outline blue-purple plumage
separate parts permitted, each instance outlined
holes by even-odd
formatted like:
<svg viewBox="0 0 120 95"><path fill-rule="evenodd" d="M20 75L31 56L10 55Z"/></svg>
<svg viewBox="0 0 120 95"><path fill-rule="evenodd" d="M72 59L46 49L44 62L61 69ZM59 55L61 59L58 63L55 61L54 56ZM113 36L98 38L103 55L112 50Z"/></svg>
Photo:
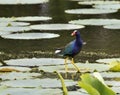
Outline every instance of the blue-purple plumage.
<svg viewBox="0 0 120 95"><path fill-rule="evenodd" d="M60 50L59 48L58 52L55 52L58 54L64 56L73 57L80 52L82 48L83 42L81 38L80 33L79 31L75 30L72 34L72 36L76 36L76 39L72 41L68 44L62 49Z"/></svg>

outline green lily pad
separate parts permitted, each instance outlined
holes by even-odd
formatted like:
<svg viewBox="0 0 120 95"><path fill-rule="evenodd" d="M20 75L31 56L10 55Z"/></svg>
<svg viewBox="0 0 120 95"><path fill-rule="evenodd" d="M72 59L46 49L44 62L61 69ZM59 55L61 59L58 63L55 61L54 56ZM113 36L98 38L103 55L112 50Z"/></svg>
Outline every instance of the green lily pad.
<svg viewBox="0 0 120 95"><path fill-rule="evenodd" d="M110 63L114 61L120 61L120 58L108 58L106 59L100 59L96 60L96 62L103 63Z"/></svg>
<svg viewBox="0 0 120 95"><path fill-rule="evenodd" d="M87 8L85 9L73 9L65 10L66 13L71 14L104 14L117 12L117 10L105 9L107 10L99 9L95 9L91 8L93 9Z"/></svg>
<svg viewBox="0 0 120 95"><path fill-rule="evenodd" d="M8 66L4 66L0 67L0 72L10 72L14 71L18 72L25 71L31 71L31 69L26 67L20 67Z"/></svg>
<svg viewBox="0 0 120 95"><path fill-rule="evenodd" d="M7 79L11 80L22 79L27 79L37 77L41 75L42 74L36 73L29 73L25 72L27 73L17 72L9 72L7 73L0 73L0 78L3 80L7 80Z"/></svg>
<svg viewBox="0 0 120 95"><path fill-rule="evenodd" d="M13 34L9 34L0 36L7 39L14 39L27 40L40 39L47 39L59 37L60 35L52 33L17 33Z"/></svg>
<svg viewBox="0 0 120 95"><path fill-rule="evenodd" d="M96 70L100 72L104 71L108 71L109 70L109 66L105 64L98 64L96 63L92 64L94 63L89 64L81 63L76 63L76 64L80 69L81 72L94 72L92 71ZM52 72L56 71L64 73L66 73L65 68L65 66L63 65L61 66L41 66L40 65L39 70L44 70L46 72ZM75 67L71 64L68 64L68 72L75 73L76 71Z"/></svg>
<svg viewBox="0 0 120 95"><path fill-rule="evenodd" d="M10 0L7 0L3 1L5 0L0 0L0 4L3 5L12 5L25 4L39 4L48 2L50 0L33 0L35 1L31 0L12 0L8 1Z"/></svg>
<svg viewBox="0 0 120 95"><path fill-rule="evenodd" d="M0 22L0 26L8 27L13 26L26 26L30 25L30 23L24 22Z"/></svg>
<svg viewBox="0 0 120 95"><path fill-rule="evenodd" d="M69 23L81 25L93 25L98 26L107 25L116 24L120 24L120 20L118 19L78 19L80 20L75 20L69 21Z"/></svg>
<svg viewBox="0 0 120 95"><path fill-rule="evenodd" d="M1 92L1 95L33 95L34 92L34 95L62 95L62 91L59 89L47 89L33 88L28 88L30 89L26 88L8 88L4 90Z"/></svg>
<svg viewBox="0 0 120 95"><path fill-rule="evenodd" d="M104 28L109 29L120 29L120 25L118 24L114 25L116 24L112 25L109 25L103 26Z"/></svg>
<svg viewBox="0 0 120 95"><path fill-rule="evenodd" d="M119 4L120 2L118 1L102 1L99 0L95 1L82 1L77 3L83 5L87 5L100 4Z"/></svg>
<svg viewBox="0 0 120 95"><path fill-rule="evenodd" d="M120 9L120 4L108 4L104 5L103 3L103 5L101 4L99 5L94 5L93 7L101 9Z"/></svg>
<svg viewBox="0 0 120 95"><path fill-rule="evenodd" d="M38 25L31 25L30 27L35 30L66 30L79 29L84 28L84 26L80 25L66 24L42 24Z"/></svg>
<svg viewBox="0 0 120 95"><path fill-rule="evenodd" d="M101 73L102 77L107 78L120 78L120 73L118 72L101 72L100 75Z"/></svg>
<svg viewBox="0 0 120 95"><path fill-rule="evenodd" d="M20 80L13 80L1 82L0 84L4 86L15 87L30 87L28 88L32 87L36 87L49 88L57 88L62 87L60 80L56 79L53 79L48 78L44 79L34 79ZM76 81L75 83L73 80L64 80L67 87L76 85Z"/></svg>
<svg viewBox="0 0 120 95"><path fill-rule="evenodd" d="M27 16L25 17L15 17L15 20L18 21L42 21L51 20L52 18L51 17L39 16Z"/></svg>
<svg viewBox="0 0 120 95"><path fill-rule="evenodd" d="M39 66L46 65L44 66L56 65L60 65L64 64L64 59L54 58L24 58L22 59L14 59L6 60L5 63L7 63L9 65L24 66Z"/></svg>

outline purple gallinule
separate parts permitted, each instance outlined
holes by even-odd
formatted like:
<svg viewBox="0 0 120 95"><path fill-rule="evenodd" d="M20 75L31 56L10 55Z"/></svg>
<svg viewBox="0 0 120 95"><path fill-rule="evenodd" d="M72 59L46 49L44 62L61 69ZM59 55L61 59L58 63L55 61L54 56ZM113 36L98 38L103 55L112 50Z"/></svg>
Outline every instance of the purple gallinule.
<svg viewBox="0 0 120 95"><path fill-rule="evenodd" d="M65 69L67 73L68 71L67 62L68 58L72 58L71 62L79 73L80 71L80 70L74 62L74 56L78 54L81 50L83 45L83 40L81 39L80 32L78 30L74 30L72 34L71 35L71 36L75 36L76 38L76 39L67 44L64 48L60 49L57 49L55 52L55 54L57 54L65 57Z"/></svg>

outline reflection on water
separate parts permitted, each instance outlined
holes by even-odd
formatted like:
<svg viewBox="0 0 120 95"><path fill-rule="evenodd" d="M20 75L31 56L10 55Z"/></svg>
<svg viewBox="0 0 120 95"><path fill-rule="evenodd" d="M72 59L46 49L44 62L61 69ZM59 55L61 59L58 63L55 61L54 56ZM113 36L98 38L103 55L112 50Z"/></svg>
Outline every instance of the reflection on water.
<svg viewBox="0 0 120 95"><path fill-rule="evenodd" d="M110 14L94 15L73 15L64 13L64 10L68 9L77 8L91 8L91 6L79 5L78 6L77 2L73 2L68 0L56 0L50 0L50 2L45 4L35 5L0 5L0 16L2 17L21 16L49 16L53 18L52 20L43 22L32 22L32 24L45 23L68 23L68 21L73 20L87 18L85 19L92 18L115 18L119 19L120 18L120 14L119 10L117 13ZM0 49L1 53L0 58L3 59L15 58L28 57L56 57L54 54L54 50L57 48L63 47L65 45L69 42L74 39L70 35L73 30L67 31L61 30L58 31L30 31L33 32L43 32L56 33L62 35L58 38L56 38L48 40L32 40L28 41L24 40L12 40L0 38ZM81 53L77 56L76 60L79 61L91 60L92 61L95 59L107 57L120 57L120 30L112 30L104 29L103 27L99 26L87 26L86 28L82 29L80 29L81 35L84 41L88 43L83 47L83 48Z"/></svg>

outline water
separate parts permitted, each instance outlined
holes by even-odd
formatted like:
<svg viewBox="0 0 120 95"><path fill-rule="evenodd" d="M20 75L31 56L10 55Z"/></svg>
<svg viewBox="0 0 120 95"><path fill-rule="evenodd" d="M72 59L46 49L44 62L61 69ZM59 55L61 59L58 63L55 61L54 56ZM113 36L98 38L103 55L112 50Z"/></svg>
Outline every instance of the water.
<svg viewBox="0 0 120 95"><path fill-rule="evenodd" d="M91 8L91 6L78 5L77 2L73 2L68 0L50 0L50 2L45 4L31 5L0 5L0 17L9 17L16 16L14 17L23 16L49 16L53 18L52 20L43 22L30 22L33 24L37 24L44 23L48 24L49 23L68 23L68 21L77 19L100 18L115 18L120 19L120 11L119 11L116 13L109 14L95 15L73 15L64 13L64 10L68 9L77 8ZM63 47L72 40L74 39L74 38L70 36L70 35L73 30L66 31L60 30L62 31L29 31L32 32L42 32L57 33L61 35L59 38L56 38L48 40L16 40L4 39L0 37L0 53L1 51L0 58L2 60L14 58L18 58L31 57L29 58L36 57L58 57L54 55L54 52L57 47L58 48ZM85 62L87 60L91 62L93 62L97 59L101 58L114 57L120 57L120 30L112 30L104 29L103 27L99 26L87 26L86 28L82 29L80 29L81 35L84 41L88 43L83 47L81 53L76 56L76 61L83 61Z"/></svg>

